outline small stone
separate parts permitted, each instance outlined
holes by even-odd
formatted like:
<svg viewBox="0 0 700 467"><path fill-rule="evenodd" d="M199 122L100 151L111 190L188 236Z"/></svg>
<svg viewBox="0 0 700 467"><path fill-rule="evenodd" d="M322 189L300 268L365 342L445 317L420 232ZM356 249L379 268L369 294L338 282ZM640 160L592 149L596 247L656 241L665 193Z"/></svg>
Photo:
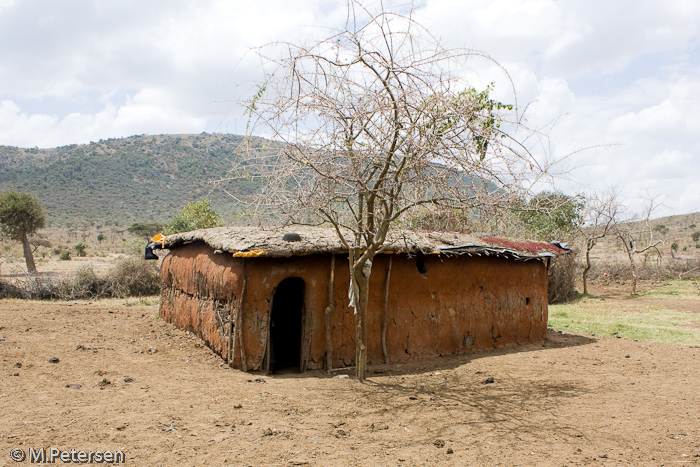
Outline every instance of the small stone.
<svg viewBox="0 0 700 467"><path fill-rule="evenodd" d="M309 461L302 459L291 459L287 462L292 465L308 465L309 463Z"/></svg>
<svg viewBox="0 0 700 467"><path fill-rule="evenodd" d="M17 368L22 368L22 363L18 362L19 363L15 363L14 367Z"/></svg>
<svg viewBox="0 0 700 467"><path fill-rule="evenodd" d="M55 363L54 364L59 363L59 358L55 357L53 357L49 359L50 364L51 363Z"/></svg>
<svg viewBox="0 0 700 467"><path fill-rule="evenodd" d="M126 383L130 383L134 382L134 379L130 377L126 376L124 379L125 384Z"/></svg>
<svg viewBox="0 0 700 467"><path fill-rule="evenodd" d="M263 436L270 436L274 434L273 430L269 428L268 428L264 430L263 431Z"/></svg>
<svg viewBox="0 0 700 467"><path fill-rule="evenodd" d="M445 445L445 441L440 439L436 439L433 443L434 446L438 448L443 448Z"/></svg>
<svg viewBox="0 0 700 467"><path fill-rule="evenodd" d="M482 381L481 384L491 384L495 382L494 378L493 376L489 376L489 377Z"/></svg>
<svg viewBox="0 0 700 467"><path fill-rule="evenodd" d="M246 426L251 426L252 424L252 422L248 421L244 421L246 422L242 422L241 425Z"/></svg>
<svg viewBox="0 0 700 467"><path fill-rule="evenodd" d="M415 396L409 396L409 399L412 400L416 400L419 398Z"/></svg>
<svg viewBox="0 0 700 467"><path fill-rule="evenodd" d="M606 459L608 458L608 454L604 453L602 454L598 454L598 457L601 458Z"/></svg>
<svg viewBox="0 0 700 467"><path fill-rule="evenodd" d="M334 376L334 379L345 379L349 378L349 375L342 374L340 375Z"/></svg>
<svg viewBox="0 0 700 467"><path fill-rule="evenodd" d="M448 448L446 451L447 454L453 454L454 452L452 448Z"/></svg>
<svg viewBox="0 0 700 467"><path fill-rule="evenodd" d="M84 384L73 383L75 384L70 384L66 385L66 388L73 389L80 389L83 385Z"/></svg>

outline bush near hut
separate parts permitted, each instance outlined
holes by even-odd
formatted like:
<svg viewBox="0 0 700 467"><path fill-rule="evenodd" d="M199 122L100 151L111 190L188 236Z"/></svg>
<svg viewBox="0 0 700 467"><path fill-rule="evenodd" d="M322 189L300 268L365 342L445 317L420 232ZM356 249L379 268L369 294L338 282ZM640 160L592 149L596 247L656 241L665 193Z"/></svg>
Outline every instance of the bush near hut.
<svg viewBox="0 0 700 467"><path fill-rule="evenodd" d="M573 300L576 296L575 284L576 278L576 267L575 256L572 251L571 253L552 258L548 272L548 303L563 303Z"/></svg>

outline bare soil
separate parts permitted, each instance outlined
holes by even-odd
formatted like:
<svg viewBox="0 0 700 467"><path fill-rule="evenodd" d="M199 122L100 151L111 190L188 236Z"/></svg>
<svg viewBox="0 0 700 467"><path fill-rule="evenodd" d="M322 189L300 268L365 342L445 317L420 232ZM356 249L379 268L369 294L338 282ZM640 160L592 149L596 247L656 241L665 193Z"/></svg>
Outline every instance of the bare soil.
<svg viewBox="0 0 700 467"><path fill-rule="evenodd" d="M440 359L403 366L372 367L366 384L322 372L261 376L230 369L197 338L157 318L157 307L126 306L114 301L79 303L0 300L0 465L17 465L8 456L12 448L32 449L122 450L128 465L286 466L291 465L330 466L367 465L404 466L463 465L513 466L616 465L700 465L700 348L551 332L544 345Z"/></svg>

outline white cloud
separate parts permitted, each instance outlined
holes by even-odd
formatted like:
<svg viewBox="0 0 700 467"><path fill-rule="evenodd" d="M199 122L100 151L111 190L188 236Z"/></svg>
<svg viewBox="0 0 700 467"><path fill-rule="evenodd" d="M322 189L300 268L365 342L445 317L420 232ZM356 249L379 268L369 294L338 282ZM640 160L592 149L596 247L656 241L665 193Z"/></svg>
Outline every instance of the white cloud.
<svg viewBox="0 0 700 467"><path fill-rule="evenodd" d="M490 60L474 58L467 79L480 90L495 80L494 97L509 104L515 101L508 75L514 84L520 112L526 108L527 124L545 132L547 136L527 141L541 157L572 155L559 166L570 171L575 181L564 183L570 190L618 184L631 196L649 187L666 195L674 209L699 209L696 178L700 170L700 143L696 134L700 119L696 110L700 105L700 44L696 36L700 26L700 2L644 0L496 0L485 2L454 0L428 0L417 4L416 17L450 47L465 47L485 51L506 68L508 76ZM69 0L58 2L0 0L0 144L47 147L136 134L214 131L242 132L245 126L235 100L251 96L264 70L251 47L279 40L301 43L345 25L346 4L332 0L273 0L262 2L203 1L194 3L183 0L96 2ZM591 145L596 149L576 152Z"/></svg>

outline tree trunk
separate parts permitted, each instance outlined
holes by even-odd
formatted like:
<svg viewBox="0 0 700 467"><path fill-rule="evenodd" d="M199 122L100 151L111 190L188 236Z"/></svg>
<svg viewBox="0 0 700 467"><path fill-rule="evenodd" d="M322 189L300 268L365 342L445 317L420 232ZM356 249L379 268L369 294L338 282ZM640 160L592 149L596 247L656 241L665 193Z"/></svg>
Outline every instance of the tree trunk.
<svg viewBox="0 0 700 467"><path fill-rule="evenodd" d="M632 291L631 295L634 296L636 295L637 278L636 269L634 262L634 257L633 259L632 253L628 248L627 250L628 256L630 263L632 274Z"/></svg>
<svg viewBox="0 0 700 467"><path fill-rule="evenodd" d="M351 259L351 287L353 288L356 323L356 377L361 382L365 382L367 355L367 341L366 314L368 301L369 283L369 278L371 270L371 260L368 260L363 266L355 265Z"/></svg>
<svg viewBox="0 0 700 467"><path fill-rule="evenodd" d="M22 239L23 250L27 268L28 272L35 275L37 271L32 252L28 239L25 234Z"/></svg>
<svg viewBox="0 0 700 467"><path fill-rule="evenodd" d="M590 248L587 248L586 253L586 264L584 268L582 276L583 284L583 291L584 295L588 295L588 288L587 277L588 273L591 268L590 257Z"/></svg>

